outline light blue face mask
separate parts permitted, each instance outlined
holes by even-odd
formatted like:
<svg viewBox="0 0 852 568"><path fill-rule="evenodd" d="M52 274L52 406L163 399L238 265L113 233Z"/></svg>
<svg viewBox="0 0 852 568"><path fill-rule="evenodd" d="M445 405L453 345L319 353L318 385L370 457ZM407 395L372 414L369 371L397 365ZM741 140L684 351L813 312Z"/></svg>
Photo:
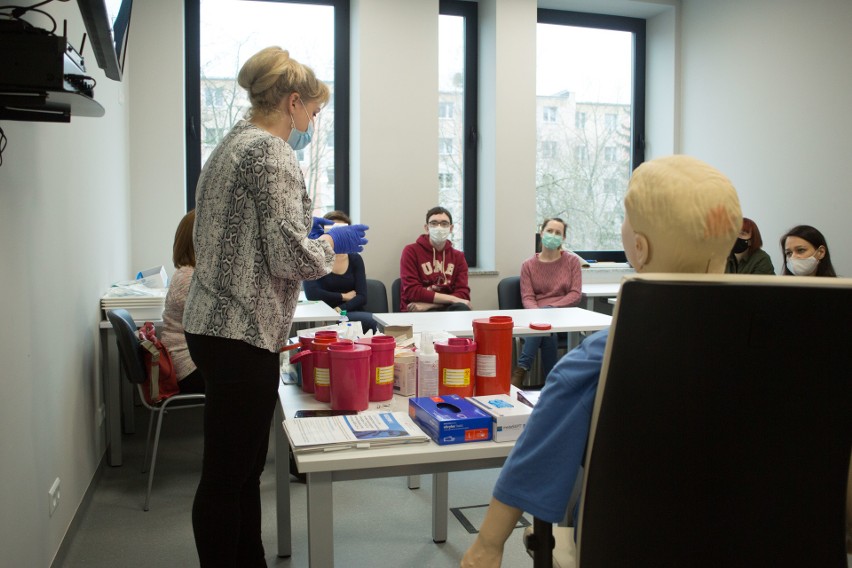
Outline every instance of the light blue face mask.
<svg viewBox="0 0 852 568"><path fill-rule="evenodd" d="M544 233L541 238L542 244L545 248L553 250L561 248L563 240L563 238L557 235L550 233Z"/></svg>
<svg viewBox="0 0 852 568"><path fill-rule="evenodd" d="M291 131L288 137L287 142L291 147L295 151L301 150L311 143L313 131L314 131L313 122L308 114L303 102L300 99L305 113L308 118L308 125L306 131L300 131L296 126L293 118L291 115Z"/></svg>

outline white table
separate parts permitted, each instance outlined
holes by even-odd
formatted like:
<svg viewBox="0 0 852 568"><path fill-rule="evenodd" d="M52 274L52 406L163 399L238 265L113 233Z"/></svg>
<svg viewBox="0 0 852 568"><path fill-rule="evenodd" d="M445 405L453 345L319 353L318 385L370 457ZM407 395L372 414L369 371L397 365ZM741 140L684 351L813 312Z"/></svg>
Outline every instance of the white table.
<svg viewBox="0 0 852 568"><path fill-rule="evenodd" d="M621 282L614 282L612 283L584 283L582 286L582 292L586 299L586 309L593 310L594 298L597 297L616 298L620 289Z"/></svg>
<svg viewBox="0 0 852 568"><path fill-rule="evenodd" d="M309 565L315 568L331 568L334 564L333 527L333 501L332 482L339 481L426 474L433 474L432 515L432 538L436 544L447 540L448 504L448 472L501 467L515 442L474 442L440 447L432 441L422 444L390 446L384 448L343 450L325 453L295 454L299 472L307 474L307 509ZM328 408L329 404L317 402L312 395L303 393L296 385L282 383L279 388L279 404L276 409L275 422L275 461L276 465L278 556L287 557L291 555L290 486L288 460L288 443L281 421L286 418L292 418L296 411L302 409ZM409 398L395 395L390 403L371 403L370 409L407 411Z"/></svg>
<svg viewBox="0 0 852 568"><path fill-rule="evenodd" d="M107 457L110 466L122 466L122 414L124 418L124 433L132 434L135 430L133 418L133 390L121 380L123 373L117 360L117 350L111 324L107 319L99 323L101 350L101 372L103 384L106 425ZM293 324L336 322L340 316L336 311L322 301L300 302L296 307L293 320ZM158 332L162 330L162 320L152 320Z"/></svg>
<svg viewBox="0 0 852 568"><path fill-rule="evenodd" d="M548 334L562 332L596 331L608 327L611 323L611 316L580 308L567 308L496 310L435 312L416 312L382 313L373 314L374 318L380 326L412 325L414 333L444 331L460 337L473 337L473 319L486 319L492 316L511 316L514 324L513 336ZM529 323L551 323L551 329L544 331L530 329Z"/></svg>

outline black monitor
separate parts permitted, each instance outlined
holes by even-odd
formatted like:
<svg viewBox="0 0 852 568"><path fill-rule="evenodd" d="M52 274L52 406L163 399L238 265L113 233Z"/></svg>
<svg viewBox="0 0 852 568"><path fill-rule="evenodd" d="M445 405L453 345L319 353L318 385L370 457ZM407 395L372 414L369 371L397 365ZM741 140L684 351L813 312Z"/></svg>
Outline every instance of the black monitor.
<svg viewBox="0 0 852 568"><path fill-rule="evenodd" d="M108 78L120 81L123 73L132 4L132 0L77 0L87 33L99 67L103 69Z"/></svg>

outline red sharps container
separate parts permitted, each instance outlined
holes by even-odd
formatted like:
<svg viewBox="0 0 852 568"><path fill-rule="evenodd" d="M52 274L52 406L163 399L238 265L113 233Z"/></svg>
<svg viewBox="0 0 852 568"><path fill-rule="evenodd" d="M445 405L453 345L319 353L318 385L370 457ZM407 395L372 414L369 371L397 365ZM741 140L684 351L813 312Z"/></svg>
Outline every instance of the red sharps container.
<svg viewBox="0 0 852 568"><path fill-rule="evenodd" d="M476 343L468 338L450 338L444 341L434 342L435 350L439 356L439 395L455 394L462 397L469 397L474 396L475 375L474 371L476 348Z"/></svg>
<svg viewBox="0 0 852 568"><path fill-rule="evenodd" d="M394 374L394 354L396 343L394 338L390 336L381 335L356 339L356 343L371 346L371 351L369 386L369 400L375 402L390 400L393 396Z"/></svg>
<svg viewBox="0 0 852 568"><path fill-rule="evenodd" d="M323 402L330 402L330 366L328 354L328 346L337 340L330 337L316 337L312 343L313 359L314 395L316 400Z"/></svg>
<svg viewBox="0 0 852 568"><path fill-rule="evenodd" d="M328 352L330 363L330 401L332 410L352 410L361 411L368 409L369 399L369 384L371 349L369 345L356 344L351 341L344 340L335 342L329 345Z"/></svg>
<svg viewBox="0 0 852 568"><path fill-rule="evenodd" d="M290 362L294 364L301 363L301 387L304 393L314 393L314 358L312 349L312 344L315 338L330 338L333 340L337 340L337 332L333 330L324 330L316 332L309 332L299 336L301 347L298 353L290 357Z"/></svg>
<svg viewBox="0 0 852 568"><path fill-rule="evenodd" d="M497 394L509 394L511 384L513 319L509 316L493 316L487 319L473 319L474 340L476 344L475 391L476 396L481 396Z"/></svg>

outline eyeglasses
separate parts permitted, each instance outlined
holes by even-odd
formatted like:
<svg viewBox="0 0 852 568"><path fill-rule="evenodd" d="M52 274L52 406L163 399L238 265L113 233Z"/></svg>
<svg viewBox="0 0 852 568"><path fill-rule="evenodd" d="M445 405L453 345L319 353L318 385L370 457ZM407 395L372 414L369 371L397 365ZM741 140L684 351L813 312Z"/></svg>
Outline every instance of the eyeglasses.
<svg viewBox="0 0 852 568"><path fill-rule="evenodd" d="M447 221L428 221L428 226L432 228L439 228L437 227L445 228L449 228L451 225L451 223Z"/></svg>

